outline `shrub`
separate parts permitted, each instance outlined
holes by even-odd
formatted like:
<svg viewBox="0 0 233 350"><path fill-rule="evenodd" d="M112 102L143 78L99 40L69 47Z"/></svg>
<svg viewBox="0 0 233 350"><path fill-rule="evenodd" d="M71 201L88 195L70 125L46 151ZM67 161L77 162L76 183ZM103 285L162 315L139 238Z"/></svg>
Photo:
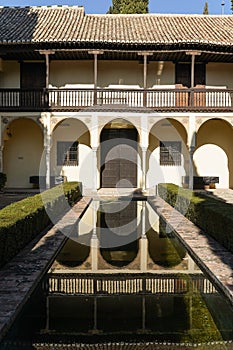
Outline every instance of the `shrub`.
<svg viewBox="0 0 233 350"><path fill-rule="evenodd" d="M2 190L5 186L7 179L6 174L5 174L1 172L0 173L0 190Z"/></svg>
<svg viewBox="0 0 233 350"><path fill-rule="evenodd" d="M158 189L159 196L162 198L184 215L191 221L216 240L231 252L233 252L233 205L205 195L203 194L197 194L190 190L181 188L173 184L159 184Z"/></svg>
<svg viewBox="0 0 233 350"><path fill-rule="evenodd" d="M30 197L14 203L0 210L0 266L4 264L14 256L28 243L38 234L50 224L50 219L46 210L56 211L56 214L59 215L63 213L67 206L67 202L72 206L81 196L81 184L77 183L65 183L55 187L40 194ZM64 191L64 195L60 194Z"/></svg>

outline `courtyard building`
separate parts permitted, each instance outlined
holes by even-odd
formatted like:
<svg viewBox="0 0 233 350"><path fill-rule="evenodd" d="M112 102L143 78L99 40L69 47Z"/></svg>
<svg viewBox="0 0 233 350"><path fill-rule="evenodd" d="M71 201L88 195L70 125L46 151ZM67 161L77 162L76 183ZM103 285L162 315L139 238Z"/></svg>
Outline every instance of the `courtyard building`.
<svg viewBox="0 0 233 350"><path fill-rule="evenodd" d="M82 181L84 192L94 192L101 188L139 188L155 194L157 183L171 182L181 186L192 188L199 184L207 184L221 188L233 188L233 52L232 39L233 17L229 15L166 15L156 14L134 15L86 15L83 7L73 6L52 6L48 7L1 7L0 15L0 171L7 175L7 188L31 188L40 185L47 188L61 181Z"/></svg>

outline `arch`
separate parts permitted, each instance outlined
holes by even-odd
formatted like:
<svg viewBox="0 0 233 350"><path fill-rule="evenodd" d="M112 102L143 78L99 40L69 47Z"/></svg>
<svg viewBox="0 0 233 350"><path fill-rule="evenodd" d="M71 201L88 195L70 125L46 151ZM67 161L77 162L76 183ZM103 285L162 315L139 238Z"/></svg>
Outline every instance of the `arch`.
<svg viewBox="0 0 233 350"><path fill-rule="evenodd" d="M20 188L31 188L30 179L29 181L30 176L35 176L39 175L40 162L43 152L43 132L37 122L30 118L17 118L9 123L4 132L3 141L4 139L3 160L3 170L7 176L7 187Z"/></svg>
<svg viewBox="0 0 233 350"><path fill-rule="evenodd" d="M68 240L56 258L56 261L61 265L65 267L77 267L83 264L88 258L90 254L90 245L84 245L71 239L68 239Z"/></svg>
<svg viewBox="0 0 233 350"><path fill-rule="evenodd" d="M132 123L122 119L114 119L103 127L100 134L100 155L99 159L100 169L100 187L138 187L139 170L138 166L139 160L138 151L139 147L138 142L139 135L136 127Z"/></svg>
<svg viewBox="0 0 233 350"><path fill-rule="evenodd" d="M125 245L113 248L100 248L100 252L103 259L110 265L116 267L123 267L127 266L133 262L136 258L138 254L139 248L139 240L136 240L132 242Z"/></svg>
<svg viewBox="0 0 233 350"><path fill-rule="evenodd" d="M114 115L112 118L108 118L108 120L107 122L103 122L101 126L99 128L99 143L101 140L101 134L104 128L114 126L112 127L119 128L134 128L137 130L138 136L139 138L140 134L140 127L135 123L128 118L116 118ZM100 126L100 121L99 124Z"/></svg>
<svg viewBox="0 0 233 350"><path fill-rule="evenodd" d="M64 175L68 181L81 181L84 188L91 188L93 180L92 170L92 152L90 143L91 139L90 132L85 123L76 118L66 118L57 123L52 132L51 163L51 175Z"/></svg>
<svg viewBox="0 0 233 350"><path fill-rule="evenodd" d="M207 122L211 121L212 120L219 120L224 122L230 126L230 127L232 126L232 122L226 117L227 118L223 117L219 117L215 118L211 117L204 117L206 118L201 118L197 119L196 126L196 132L198 132L201 127Z"/></svg>
<svg viewBox="0 0 233 350"><path fill-rule="evenodd" d="M123 267L128 265L135 260L138 254L139 246L139 238L141 233L139 229L140 227L140 221L137 216L138 209L138 205L136 201L127 202L127 201L108 201L101 204L102 208L98 215L98 222L97 226L99 227L98 235L100 244L100 251L103 258L106 262L113 266Z"/></svg>
<svg viewBox="0 0 233 350"><path fill-rule="evenodd" d="M171 182L181 186L182 184L182 177L189 173L188 164L189 154L187 146L187 130L181 122L171 118L163 118L158 121L151 127L149 135L149 145L147 155L147 188L154 188L159 183ZM161 145L166 151L166 145L172 145L168 147L177 148L177 152L168 157L168 154L165 154L168 158L167 163L165 158L161 161ZM170 148L169 153L170 154Z"/></svg>
<svg viewBox="0 0 233 350"><path fill-rule="evenodd" d="M220 183L215 186L217 187L224 188L233 187L233 148L232 146L233 132L231 124L225 120L218 118L213 118L204 122L199 129L197 135L196 144L197 144L195 153L194 154L195 157L194 162L194 172L196 175L203 176L206 174L209 174L209 176L220 176ZM220 166L217 167L216 165L218 161L222 163L223 169L220 169ZM210 174L211 169L214 173ZM201 170L204 173L200 173Z"/></svg>

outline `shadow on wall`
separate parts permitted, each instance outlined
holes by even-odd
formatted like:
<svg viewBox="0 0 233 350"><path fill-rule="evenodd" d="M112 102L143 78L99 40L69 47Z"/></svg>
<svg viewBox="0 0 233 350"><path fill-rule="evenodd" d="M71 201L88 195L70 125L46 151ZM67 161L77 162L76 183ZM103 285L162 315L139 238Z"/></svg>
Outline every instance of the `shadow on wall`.
<svg viewBox="0 0 233 350"><path fill-rule="evenodd" d="M7 30L1 30L0 37L0 41L4 40L9 42L19 40L26 42L31 42L34 36L36 28L38 21L38 13L34 12L28 8L0 8L1 23L2 27L4 23L10 23L10 27L6 24L5 26ZM17 31L20 27L19 33L17 36Z"/></svg>

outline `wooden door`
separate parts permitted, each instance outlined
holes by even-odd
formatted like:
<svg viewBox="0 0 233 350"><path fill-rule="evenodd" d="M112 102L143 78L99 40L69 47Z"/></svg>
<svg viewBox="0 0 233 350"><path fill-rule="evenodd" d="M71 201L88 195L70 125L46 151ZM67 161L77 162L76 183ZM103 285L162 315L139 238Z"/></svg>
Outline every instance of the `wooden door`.
<svg viewBox="0 0 233 350"><path fill-rule="evenodd" d="M137 187L137 131L134 129L103 129L101 136L101 182L101 187L106 187L110 188L119 187Z"/></svg>
<svg viewBox="0 0 233 350"><path fill-rule="evenodd" d="M21 96L21 105L25 107L30 108L42 107L44 102L43 90L46 86L46 70L45 63L22 62L21 64L20 83L22 91Z"/></svg>

